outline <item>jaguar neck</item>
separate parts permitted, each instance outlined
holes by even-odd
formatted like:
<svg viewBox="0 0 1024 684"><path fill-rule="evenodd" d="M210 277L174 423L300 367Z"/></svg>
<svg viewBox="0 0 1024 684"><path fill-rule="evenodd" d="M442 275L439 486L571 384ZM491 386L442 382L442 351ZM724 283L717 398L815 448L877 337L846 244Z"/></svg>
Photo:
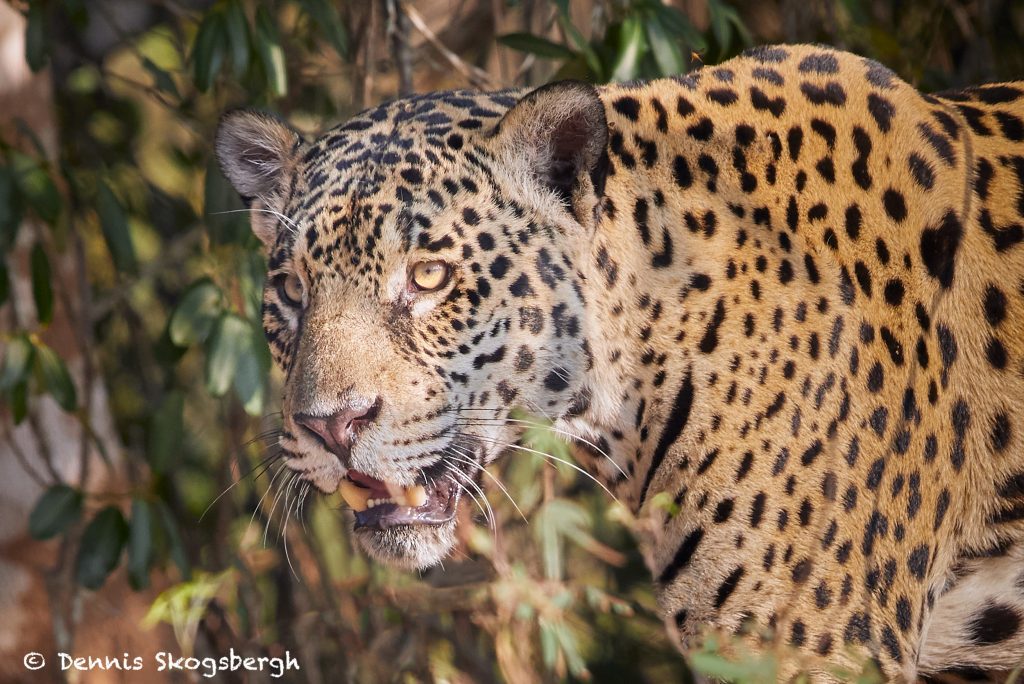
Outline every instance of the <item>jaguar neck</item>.
<svg viewBox="0 0 1024 684"><path fill-rule="evenodd" d="M676 445L682 454L701 452L709 434L716 430L713 408L700 398L724 394L720 385L734 369L728 336L737 325L723 326L728 310L740 297L759 297L738 284L749 272L760 268L757 255L766 248L762 214L769 211L751 206L741 173L735 180L723 170L775 159L774 139L764 135L739 147L734 127L716 126L697 110L681 125L671 120L662 127L657 113L678 100L685 104L689 90L673 80L652 82L639 88L610 87L602 91L610 126L609 149L610 168L601 205L601 219L580 260L594 293L587 304L586 325L594 361L586 384L591 390L589 407L578 426L606 439L616 464L629 477L611 476L621 499L636 510L663 487L657 486L669 447ZM776 204L776 188L761 188L766 205ZM645 103L634 109L633 100Z"/></svg>

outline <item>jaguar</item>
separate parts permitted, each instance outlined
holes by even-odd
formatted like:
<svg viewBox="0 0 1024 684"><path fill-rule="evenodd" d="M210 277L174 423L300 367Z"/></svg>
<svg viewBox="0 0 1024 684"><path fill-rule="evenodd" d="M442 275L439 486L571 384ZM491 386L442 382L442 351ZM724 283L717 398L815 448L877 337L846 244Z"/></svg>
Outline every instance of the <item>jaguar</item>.
<svg viewBox="0 0 1024 684"><path fill-rule="evenodd" d="M252 211L252 227L269 256L262 318L273 357L284 373L282 444L289 469L324 493L339 492L353 511L354 536L372 558L412 570L437 564L453 549L460 492L517 437L516 408L552 418L557 429L574 437L584 467L649 525L642 537L666 628L681 647L709 628L749 635L751 623L772 632L818 677L871 658L889 679L1014 668L1024 657L1024 421L1018 414L1024 391L1024 81L924 95L878 62L821 46L776 44L674 78L598 86L566 80L532 90L456 91L409 96L365 111L311 141L273 115L240 109L224 114L214 144L222 170Z"/></svg>

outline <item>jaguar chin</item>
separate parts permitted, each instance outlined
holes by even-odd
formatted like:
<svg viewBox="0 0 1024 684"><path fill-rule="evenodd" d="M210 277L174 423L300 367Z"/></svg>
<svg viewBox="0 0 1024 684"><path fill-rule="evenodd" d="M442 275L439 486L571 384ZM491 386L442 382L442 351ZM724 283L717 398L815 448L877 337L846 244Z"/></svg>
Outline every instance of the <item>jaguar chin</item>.
<svg viewBox="0 0 1024 684"><path fill-rule="evenodd" d="M440 563L450 553L456 542L457 513L462 491L454 481L455 477L467 478L466 474L457 476L447 467L442 466L438 474L425 476L421 482L408 487L382 482L351 469L339 485L338 492L354 513L354 534L359 544L371 557L380 562L412 570L421 570Z"/></svg>

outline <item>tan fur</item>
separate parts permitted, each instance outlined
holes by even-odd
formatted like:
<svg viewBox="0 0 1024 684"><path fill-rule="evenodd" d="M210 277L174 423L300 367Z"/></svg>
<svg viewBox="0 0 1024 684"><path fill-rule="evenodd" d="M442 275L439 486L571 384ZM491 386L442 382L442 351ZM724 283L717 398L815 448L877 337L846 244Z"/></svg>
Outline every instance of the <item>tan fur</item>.
<svg viewBox="0 0 1024 684"><path fill-rule="evenodd" d="M326 492L334 489L349 467L401 485L419 481L421 467L451 478L457 452L472 456L471 478L517 435L505 419L514 405L550 417L579 436L583 461L650 523L644 543L669 629L685 644L708 628L735 630L750 621L766 627L823 678L873 657L893 679L964 666L1006 665L1024 658L1020 628L991 627L989 617L1024 618L1021 587L1011 571L1024 543L1024 431L1014 410L1024 396L1024 262L1024 84L1010 84L938 98L924 96L876 63L820 46L766 48L681 78L592 89L578 84L553 85L532 93L441 93L373 109L295 151L295 169L280 180L280 210L295 227L270 242L271 275L300 273L309 298L302 311L288 311L272 286L267 289L265 322L275 357L289 375L284 400L289 465ZM289 422L300 412L323 415L378 399L381 412L342 458L328 452ZM365 548L382 560L420 567L440 560L453 540L451 528L360 533ZM435 294L409 291L406 271L421 259L444 259L455 271L451 286ZM587 142L605 139L604 156L594 155ZM288 131L265 136L286 142Z"/></svg>

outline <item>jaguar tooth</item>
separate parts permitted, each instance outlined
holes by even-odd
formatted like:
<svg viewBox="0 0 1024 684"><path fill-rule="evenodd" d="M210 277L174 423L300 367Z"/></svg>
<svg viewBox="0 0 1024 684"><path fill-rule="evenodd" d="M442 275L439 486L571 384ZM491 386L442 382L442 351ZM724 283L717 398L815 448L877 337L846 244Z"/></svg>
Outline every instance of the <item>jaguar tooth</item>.
<svg viewBox="0 0 1024 684"><path fill-rule="evenodd" d="M339 491L342 497L352 510L359 512L364 511L371 506L369 498L370 490L359 486L349 480L342 480L339 487Z"/></svg>
<svg viewBox="0 0 1024 684"><path fill-rule="evenodd" d="M421 506L426 503L428 497L424 485L415 485L408 487L389 487L390 497L370 498L371 490L346 479L341 482L338 491L341 497L352 510L359 512L384 504L394 504L414 508Z"/></svg>
<svg viewBox="0 0 1024 684"><path fill-rule="evenodd" d="M386 487L392 503L397 503L404 506L404 489L401 485L390 483L386 483Z"/></svg>
<svg viewBox="0 0 1024 684"><path fill-rule="evenodd" d="M424 486L418 484L405 488L403 493L404 501L404 505L415 508L421 506L427 502L427 494Z"/></svg>

